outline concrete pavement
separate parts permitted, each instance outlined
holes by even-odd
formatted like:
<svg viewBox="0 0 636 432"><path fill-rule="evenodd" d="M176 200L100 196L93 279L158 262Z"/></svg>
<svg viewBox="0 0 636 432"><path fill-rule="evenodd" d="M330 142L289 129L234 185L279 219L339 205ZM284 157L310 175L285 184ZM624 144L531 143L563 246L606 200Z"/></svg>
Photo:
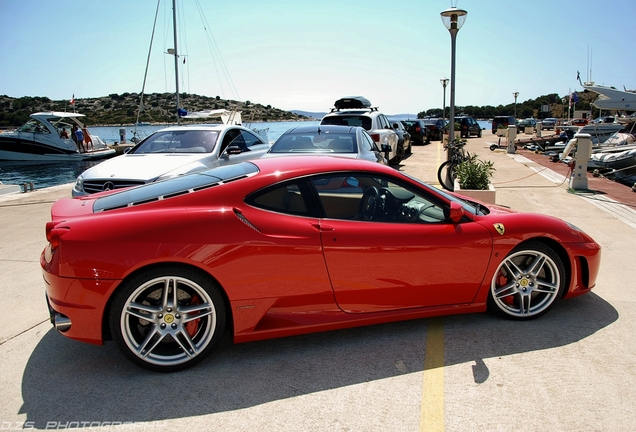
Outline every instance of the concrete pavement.
<svg viewBox="0 0 636 432"><path fill-rule="evenodd" d="M589 295L559 303L549 314L535 321L518 323L480 314L396 323L224 347L193 369L169 375L151 374L128 363L111 342L100 348L67 340L51 328L44 300L43 285L38 262L51 203L59 197L70 196L71 185L0 197L1 226L0 267L3 276L0 291L5 307L0 334L0 383L5 401L0 408L0 425L4 430L25 424L39 428L92 426L97 430L134 430L249 431L353 430L358 431L470 430L489 431L599 430L618 431L636 429L636 294L633 288L636 226L629 222L635 212L629 207L610 205L567 190L567 182L529 159L488 150L488 142L496 139L488 130L481 138L471 138L466 149L496 163L493 181L497 190L496 204L561 217L586 231L603 246L602 266L596 289ZM435 184L437 168L446 155L438 141L416 148L398 169Z"/></svg>

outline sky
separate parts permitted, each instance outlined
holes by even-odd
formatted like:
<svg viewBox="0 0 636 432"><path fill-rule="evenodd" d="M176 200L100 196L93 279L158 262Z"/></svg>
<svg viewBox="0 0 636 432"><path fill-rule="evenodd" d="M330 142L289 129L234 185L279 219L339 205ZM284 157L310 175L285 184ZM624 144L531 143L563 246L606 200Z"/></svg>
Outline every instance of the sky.
<svg viewBox="0 0 636 432"><path fill-rule="evenodd" d="M443 106L444 91L439 79L451 76L451 38L439 15L452 5L469 12L456 40L455 105L506 105L514 102L513 92L519 92L518 103L552 93L566 96L570 91L583 90L575 77L603 85L636 89L636 58L631 53L631 38L636 17L636 0L536 0L516 1L486 0L404 0L397 2L382 0L232 0L177 0L178 20L179 87L181 92L259 103L286 110L329 111L335 100L344 96L363 95L387 114L415 113ZM44 96L54 100L106 96L113 93L141 93L156 9L159 10L144 92L175 92L174 57L164 53L173 46L171 0L149 0L0 0L0 94L13 97ZM446 90L446 104L450 105L450 84Z"/></svg>

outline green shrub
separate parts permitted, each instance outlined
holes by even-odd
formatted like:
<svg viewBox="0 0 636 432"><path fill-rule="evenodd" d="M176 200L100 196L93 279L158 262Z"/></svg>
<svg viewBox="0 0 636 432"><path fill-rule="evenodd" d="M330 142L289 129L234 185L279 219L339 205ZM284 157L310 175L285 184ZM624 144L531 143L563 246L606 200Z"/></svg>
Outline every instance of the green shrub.
<svg viewBox="0 0 636 432"><path fill-rule="evenodd" d="M457 166L456 171L457 179L462 189L487 190L489 187L490 180L495 169L493 161L482 161L478 159L476 154L468 155L465 160Z"/></svg>

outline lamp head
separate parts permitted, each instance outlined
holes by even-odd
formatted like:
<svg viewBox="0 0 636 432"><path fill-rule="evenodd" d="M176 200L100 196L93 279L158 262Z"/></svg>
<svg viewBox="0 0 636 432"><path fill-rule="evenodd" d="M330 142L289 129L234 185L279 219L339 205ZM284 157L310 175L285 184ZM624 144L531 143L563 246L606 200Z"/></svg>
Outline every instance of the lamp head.
<svg viewBox="0 0 636 432"><path fill-rule="evenodd" d="M440 79L440 81L441 85L445 88L447 85L449 81L449 79L447 78L442 78L444 79Z"/></svg>
<svg viewBox="0 0 636 432"><path fill-rule="evenodd" d="M441 19L445 26L449 31L454 30L458 31L463 25L465 21L467 15L467 11L454 7L448 9L441 12Z"/></svg>

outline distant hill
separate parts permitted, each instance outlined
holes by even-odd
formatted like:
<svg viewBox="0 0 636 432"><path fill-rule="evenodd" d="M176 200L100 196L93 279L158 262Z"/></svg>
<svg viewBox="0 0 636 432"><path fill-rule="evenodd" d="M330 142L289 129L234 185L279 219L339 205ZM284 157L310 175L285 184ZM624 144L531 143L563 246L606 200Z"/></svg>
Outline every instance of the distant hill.
<svg viewBox="0 0 636 432"><path fill-rule="evenodd" d="M308 118L312 118L318 120L322 119L327 113L328 112L313 112L298 110L292 110L291 112L300 116L303 116Z"/></svg>
<svg viewBox="0 0 636 432"><path fill-rule="evenodd" d="M140 96L136 93L124 93L95 98L85 98L75 99L75 105L71 105L69 100L52 100L46 97L28 97L14 98L4 95L0 95L0 126L19 126L28 120L30 113L46 111L77 112L86 115L85 122L88 126L105 125L128 125L136 122ZM245 122L292 121L308 120L307 116L275 108L270 105L263 105L255 103L221 99L220 97L209 97L190 94L180 94L180 106L190 112L212 109L220 109L237 110L242 112L242 117ZM139 118L140 122L159 124L165 124L176 123L175 106L175 95L171 93L153 93L144 95L144 109Z"/></svg>

